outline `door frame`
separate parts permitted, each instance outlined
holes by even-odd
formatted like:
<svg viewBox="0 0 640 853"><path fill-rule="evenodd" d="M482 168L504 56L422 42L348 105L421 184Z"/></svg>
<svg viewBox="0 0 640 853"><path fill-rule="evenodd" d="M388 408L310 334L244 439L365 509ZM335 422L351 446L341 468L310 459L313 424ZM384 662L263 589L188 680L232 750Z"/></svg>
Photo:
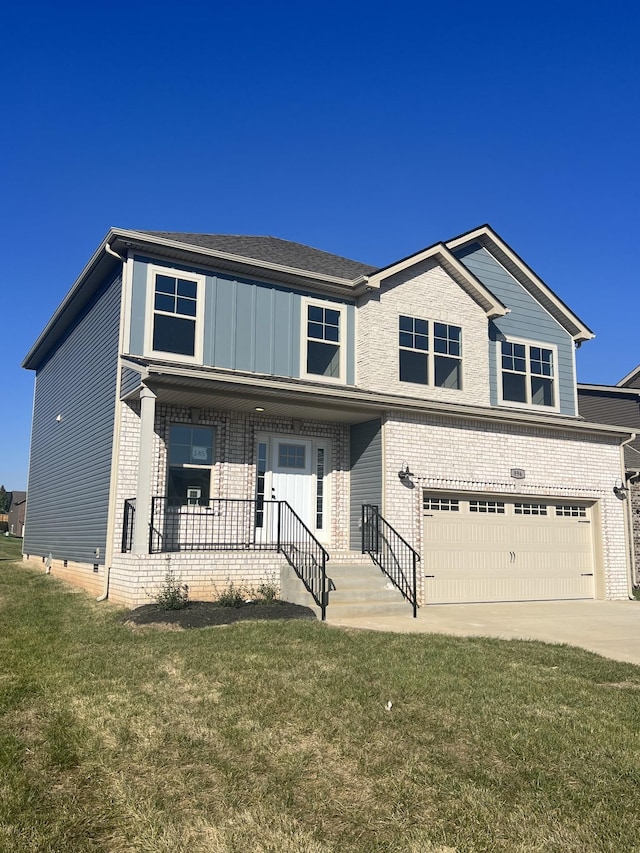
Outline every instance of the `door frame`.
<svg viewBox="0 0 640 853"><path fill-rule="evenodd" d="M255 471L256 477L255 496L258 500L261 496L267 501L272 500L273 478L273 461L278 443L289 444L304 443L311 446L312 459L309 474L303 475L310 478L309 514L316 522L309 526L312 533L320 542L326 543L330 542L332 526L330 478L331 442L329 438L315 436L261 431L256 433L254 450L255 454ZM318 486L319 450L323 450L323 472L320 492ZM317 528L318 504L319 496L321 500L322 528ZM266 449L261 451L261 445Z"/></svg>

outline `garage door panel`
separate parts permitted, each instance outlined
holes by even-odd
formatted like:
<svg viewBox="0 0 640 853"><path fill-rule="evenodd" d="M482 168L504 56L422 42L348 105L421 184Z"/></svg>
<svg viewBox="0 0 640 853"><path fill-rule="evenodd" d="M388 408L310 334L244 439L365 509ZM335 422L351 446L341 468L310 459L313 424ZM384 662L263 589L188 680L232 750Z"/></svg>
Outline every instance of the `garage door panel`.
<svg viewBox="0 0 640 853"><path fill-rule="evenodd" d="M578 507L557 506L550 500L532 498L530 504L504 500L496 506L504 507L503 511L485 514L475 511L483 500L456 495L457 512L426 512L424 520L424 549L425 603L533 600L587 598L594 598L594 557L593 532L586 505ZM449 503L439 500L446 509L454 496L446 496ZM436 502L432 499L424 504L431 509ZM491 506L484 497L484 505Z"/></svg>

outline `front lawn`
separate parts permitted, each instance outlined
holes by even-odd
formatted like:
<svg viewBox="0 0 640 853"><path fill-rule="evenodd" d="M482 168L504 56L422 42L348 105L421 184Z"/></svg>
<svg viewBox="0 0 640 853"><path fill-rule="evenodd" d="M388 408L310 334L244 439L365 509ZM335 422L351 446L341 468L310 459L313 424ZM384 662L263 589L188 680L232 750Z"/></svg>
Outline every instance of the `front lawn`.
<svg viewBox="0 0 640 853"><path fill-rule="evenodd" d="M179 853L291 853L505 851L640 851L638 792L640 788L640 668L599 658L586 652L534 643L348 631L308 621L247 622L207 629L161 630L123 625L121 610L97 602L45 575L10 564L18 545L0 539L0 712L0 850L21 853L37 851Z"/></svg>

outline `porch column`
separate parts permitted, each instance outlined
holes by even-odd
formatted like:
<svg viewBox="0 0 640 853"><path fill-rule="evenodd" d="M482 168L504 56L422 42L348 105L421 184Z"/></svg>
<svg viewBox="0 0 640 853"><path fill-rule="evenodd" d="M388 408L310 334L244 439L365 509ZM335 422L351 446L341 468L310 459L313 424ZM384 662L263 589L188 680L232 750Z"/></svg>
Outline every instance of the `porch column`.
<svg viewBox="0 0 640 853"><path fill-rule="evenodd" d="M132 552L136 554L149 554L149 527L151 508L152 465L155 421L156 394L148 388L144 387L140 392L141 409L140 414L139 466L137 483L135 523Z"/></svg>

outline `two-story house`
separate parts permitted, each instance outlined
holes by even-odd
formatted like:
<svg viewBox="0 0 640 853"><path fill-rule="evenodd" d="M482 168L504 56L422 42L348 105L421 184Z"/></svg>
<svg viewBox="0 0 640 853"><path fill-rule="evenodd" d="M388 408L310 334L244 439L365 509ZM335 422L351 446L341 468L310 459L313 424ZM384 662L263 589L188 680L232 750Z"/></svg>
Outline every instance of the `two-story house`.
<svg viewBox="0 0 640 853"><path fill-rule="evenodd" d="M192 597L209 598L230 580L253 584L280 576L287 596L295 598L295 583L331 607L331 565L347 565L365 550L412 603L628 597L630 580L624 509L612 489L621 475L621 446L630 436L623 428L586 423L577 410L575 349L594 335L489 226L484 226L379 269L279 238L110 230L26 357L23 366L37 371L24 556L97 593L131 605L142 604L170 568L191 586Z"/></svg>

